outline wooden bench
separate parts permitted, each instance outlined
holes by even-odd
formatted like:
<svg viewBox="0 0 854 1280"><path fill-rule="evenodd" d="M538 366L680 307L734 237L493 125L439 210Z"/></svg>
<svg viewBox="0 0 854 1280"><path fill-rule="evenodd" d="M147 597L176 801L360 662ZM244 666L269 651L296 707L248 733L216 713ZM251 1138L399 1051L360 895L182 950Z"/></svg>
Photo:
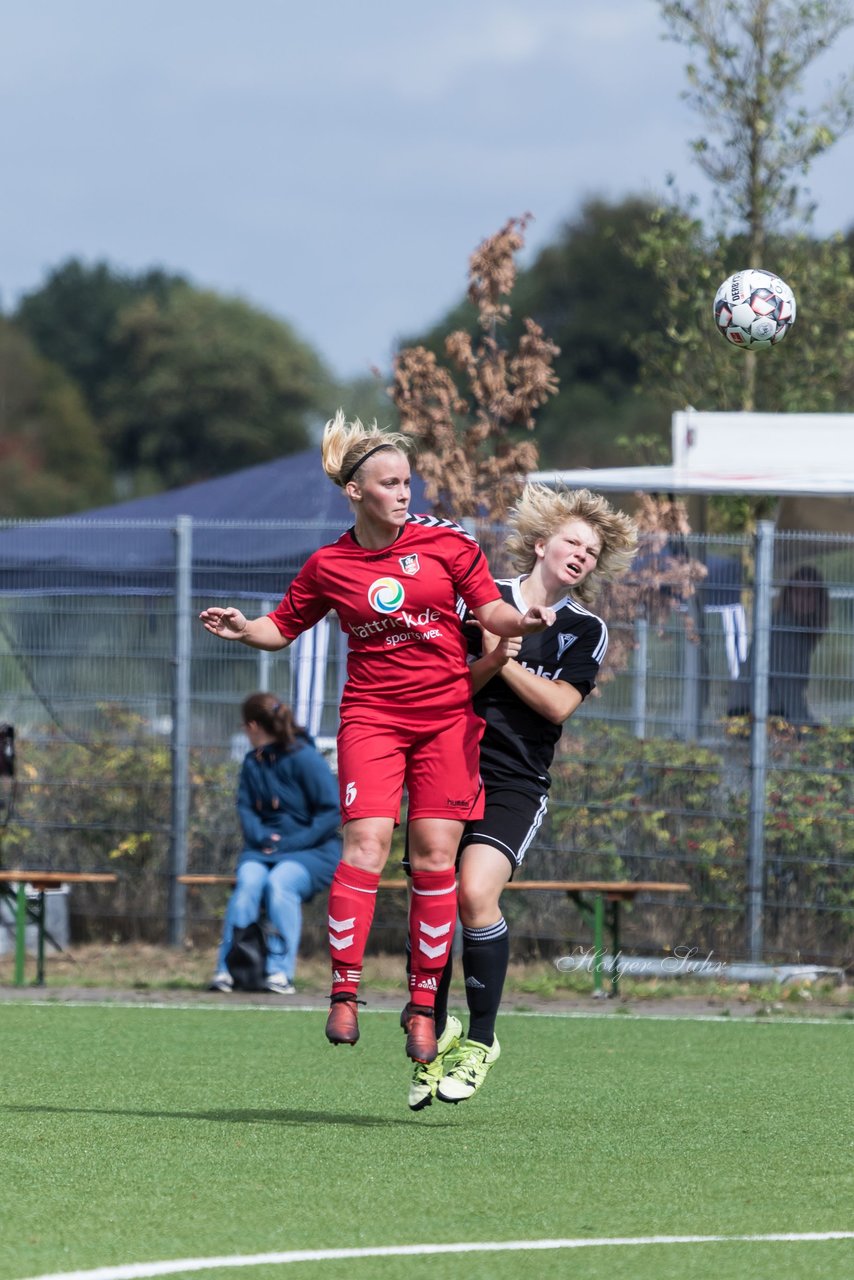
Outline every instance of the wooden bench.
<svg viewBox="0 0 854 1280"><path fill-rule="evenodd" d="M48 889L56 888L73 883L114 883L117 878L115 874L56 871L32 871L16 869L12 870L0 870L0 893L5 885L17 885L16 895L9 888L6 892L17 899L16 914L15 985L24 985L27 915L34 921L37 927L37 971L35 985L44 985L44 966L46 926L45 893ZM27 884L37 891L37 902L34 909L27 901Z"/></svg>
<svg viewBox="0 0 854 1280"><path fill-rule="evenodd" d="M691 886L684 882L637 881L615 881L513 880L504 887L508 891L542 891L563 892L571 899L593 931L593 973L594 995L603 995L603 984L606 928L610 935L612 963L609 978L613 996L619 993L620 904L633 901L639 893L658 895L690 893ZM178 882L187 885L235 884L234 875L187 874L177 877ZM381 890L406 890L408 879L381 879L379 886Z"/></svg>

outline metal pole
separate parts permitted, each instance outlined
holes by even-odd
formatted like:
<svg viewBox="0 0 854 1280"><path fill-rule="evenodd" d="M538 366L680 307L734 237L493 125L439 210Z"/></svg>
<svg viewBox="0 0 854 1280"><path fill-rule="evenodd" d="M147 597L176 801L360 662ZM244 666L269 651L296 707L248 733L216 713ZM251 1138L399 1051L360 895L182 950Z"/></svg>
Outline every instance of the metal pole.
<svg viewBox="0 0 854 1280"><path fill-rule="evenodd" d="M692 599L687 606L687 614L683 637L683 671L682 716L685 741L695 741L699 735L700 707L700 687L699 616L695 603ZM693 636L689 630L689 624L693 620Z"/></svg>
<svg viewBox="0 0 854 1280"><path fill-rule="evenodd" d="M751 962L761 962L763 953L764 869L764 833L766 804L768 687L770 654L771 606L774 552L774 523L762 520L757 527L753 634L753 651L751 699L752 715L750 745L750 788L747 866L747 951Z"/></svg>
<svg viewBox="0 0 854 1280"><path fill-rule="evenodd" d="M272 652L268 650L258 650L257 665L257 677L258 681L257 688L260 691L272 692L270 679ZM271 612L275 604L268 599L263 599L260 603L259 616L263 616Z"/></svg>
<svg viewBox="0 0 854 1280"><path fill-rule="evenodd" d="M635 636L635 655L633 679L633 720L635 737L643 740L646 736L647 704L647 679L649 624L645 615L638 615L635 620L634 626Z"/></svg>
<svg viewBox="0 0 854 1280"><path fill-rule="evenodd" d="M178 883L177 877L186 872L189 817L189 721L191 642L192 550L192 519L187 516L178 516L174 532L176 540L175 639L174 659L171 750L172 756L172 799L168 899L168 943L179 947L184 941L186 909L186 886Z"/></svg>

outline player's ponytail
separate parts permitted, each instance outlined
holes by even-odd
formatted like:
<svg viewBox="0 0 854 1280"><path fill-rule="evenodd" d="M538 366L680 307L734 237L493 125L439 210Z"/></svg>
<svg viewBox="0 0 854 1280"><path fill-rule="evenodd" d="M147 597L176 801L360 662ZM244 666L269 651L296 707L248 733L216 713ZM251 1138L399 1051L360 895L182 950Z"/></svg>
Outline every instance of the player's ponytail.
<svg viewBox="0 0 854 1280"><path fill-rule="evenodd" d="M355 476L363 462L372 454L387 448L407 453L411 443L409 439L401 434L382 431L375 422L368 428L357 418L350 422L346 421L343 410L339 409L334 418L326 423L321 443L321 458L324 471L335 484L342 488Z"/></svg>

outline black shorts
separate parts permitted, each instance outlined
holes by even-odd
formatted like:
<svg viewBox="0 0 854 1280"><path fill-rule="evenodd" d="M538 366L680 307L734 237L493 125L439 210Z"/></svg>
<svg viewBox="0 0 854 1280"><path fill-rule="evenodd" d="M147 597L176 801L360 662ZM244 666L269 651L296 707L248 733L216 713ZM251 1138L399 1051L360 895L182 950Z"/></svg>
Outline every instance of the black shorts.
<svg viewBox="0 0 854 1280"><path fill-rule="evenodd" d="M506 856L514 870L521 866L528 849L539 830L547 810L548 794L523 791L487 785L484 817L467 823L460 847L461 852L470 844L482 844L494 847Z"/></svg>

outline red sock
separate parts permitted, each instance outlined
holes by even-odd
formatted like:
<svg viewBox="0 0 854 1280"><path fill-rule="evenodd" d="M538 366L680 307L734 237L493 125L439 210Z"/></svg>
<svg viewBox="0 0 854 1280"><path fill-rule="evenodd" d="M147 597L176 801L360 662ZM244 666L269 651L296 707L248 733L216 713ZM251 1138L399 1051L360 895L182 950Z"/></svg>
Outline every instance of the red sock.
<svg viewBox="0 0 854 1280"><path fill-rule="evenodd" d="M413 871L409 924L411 953L409 985L412 1003L433 1009L439 981L451 951L457 912L456 873L454 867L439 871Z"/></svg>
<svg viewBox="0 0 854 1280"><path fill-rule="evenodd" d="M361 975L364 952L373 918L380 875L341 862L337 867L330 887L328 914L330 953L332 967L332 995L357 992Z"/></svg>

